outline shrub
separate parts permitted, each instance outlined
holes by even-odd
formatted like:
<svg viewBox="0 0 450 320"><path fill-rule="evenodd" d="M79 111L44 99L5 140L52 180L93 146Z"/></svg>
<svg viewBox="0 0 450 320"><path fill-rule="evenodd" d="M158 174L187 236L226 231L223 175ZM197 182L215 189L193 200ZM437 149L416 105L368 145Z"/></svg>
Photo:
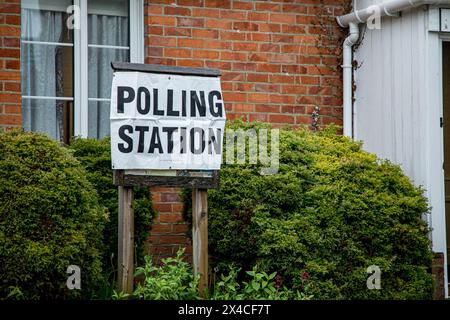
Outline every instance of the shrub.
<svg viewBox="0 0 450 320"><path fill-rule="evenodd" d="M25 133L18 131L0 132L0 298L51 299L87 297L98 287L101 276L101 267L100 240L107 214L98 204L96 192L86 177L86 173L78 161L72 156L70 152L45 136L37 133ZM82 290L69 291L66 287L67 269L71 264L81 267L81 282Z"/></svg>
<svg viewBox="0 0 450 320"><path fill-rule="evenodd" d="M240 285L238 281L239 270L230 266L228 275L220 274L220 281L213 284L212 300L293 300L308 300L312 298L312 296L307 296L300 292L287 289L282 283L281 277L275 272L269 275L265 272L259 271L257 266L254 267L252 271L248 271L244 274L250 278L248 282L244 281Z"/></svg>
<svg viewBox="0 0 450 320"><path fill-rule="evenodd" d="M428 238L429 229L422 218L429 210L422 189L416 188L397 166L362 150L361 144L335 134L335 130L331 128L315 134L305 130L281 129L280 134L280 166L278 174L267 176L260 175L261 165L224 165L221 171L220 189L209 191L209 217L210 253L213 259L213 266L225 271L231 263L244 270L250 270L258 263L267 273L278 272L288 288L312 295L317 299L426 299L432 296L433 282L430 274L431 258L430 242ZM366 284L368 276L366 269L372 265L378 265L382 271L382 290L368 290ZM228 127L258 130L266 125L235 122Z"/></svg>
<svg viewBox="0 0 450 320"><path fill-rule="evenodd" d="M151 257L147 256L145 266L137 269L136 275L145 277L143 283L139 283L133 294L134 298L149 300L197 300L202 299L199 294L198 288L199 282L199 277L193 275L192 267L188 263L184 261L184 249L178 250L177 257L163 259L159 266L154 266ZM205 298L215 300L286 300L291 298L302 299L309 298L298 292L294 292L281 286L279 279L275 273L269 275L264 272L258 272L256 267L251 271L245 272L249 281L240 283L237 281L238 270L231 267L227 276L222 274L219 281L212 286L213 291ZM124 299L130 297L121 293L114 293L113 299Z"/></svg>
<svg viewBox="0 0 450 320"><path fill-rule="evenodd" d="M195 300L199 298L198 291L198 287L199 277L193 275L192 269L188 263L183 260L184 250L179 250L175 258L170 258L162 259L160 267L153 266L151 257L145 256L145 266L137 268L136 273L137 276L144 276L144 284L138 284L133 296L147 300Z"/></svg>
<svg viewBox="0 0 450 320"><path fill-rule="evenodd" d="M106 138L101 140L89 139L75 139L69 147L73 152L74 156L78 159L85 168L87 172L87 177L97 191L99 198L99 202L109 213L109 218L106 224L103 236L104 249L103 256L103 263L105 267L105 275L112 287L115 278L117 263L117 257L116 257L118 241L118 189L113 183L113 172L111 168L111 158L110 139ZM134 204L135 226L134 226L136 250L136 260L141 265L144 261L144 241L148 238L153 216L155 213L152 207L150 193L148 188L136 188L134 190ZM105 292L105 296L109 296L109 292Z"/></svg>

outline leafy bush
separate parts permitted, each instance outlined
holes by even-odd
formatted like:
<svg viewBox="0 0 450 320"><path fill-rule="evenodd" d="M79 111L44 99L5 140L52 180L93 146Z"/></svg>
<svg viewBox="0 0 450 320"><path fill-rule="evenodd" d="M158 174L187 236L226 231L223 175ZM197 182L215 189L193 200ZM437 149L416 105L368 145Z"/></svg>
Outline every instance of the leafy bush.
<svg viewBox="0 0 450 320"><path fill-rule="evenodd" d="M238 275L240 270L232 267L229 268L229 274L227 275L222 274L220 277L220 281L214 284L213 294L211 298L214 300L288 300L292 299L299 300L308 300L312 298L312 296L307 296L300 292L287 289L282 283L281 277L275 272L269 275L265 272L258 272L258 268L255 266L252 271L247 271L245 275L250 276L249 282L243 281L241 286L238 281Z"/></svg>
<svg viewBox="0 0 450 320"><path fill-rule="evenodd" d="M225 271L231 263L244 270L250 270L257 264L267 272L278 272L285 280L286 286L292 290L298 290L317 299L427 299L432 297L433 282L430 270L432 256L428 237L429 229L422 218L429 210L422 190L415 187L396 165L377 159L375 155L362 151L361 144L335 134L334 128L314 134L306 130L281 129L280 134L280 166L278 174L266 176L259 175L262 165L224 165L221 171L220 189L209 191L209 216L210 254L214 258L213 265ZM366 269L372 265L378 265L382 271L382 290L368 290L366 284L368 276ZM228 127L260 130L268 127L260 124L246 124L235 122Z"/></svg>
<svg viewBox="0 0 450 320"><path fill-rule="evenodd" d="M136 276L144 275L144 282L139 284L132 295L136 298L150 300L197 300L201 299L198 289L199 281L199 277L193 275L193 271L190 265L184 261L184 249L179 250L176 257L163 259L160 266L153 266L151 257L147 256L145 266L137 269ZM214 300L286 300L291 298L302 299L306 299L307 297L297 292L296 293L281 286L280 280L275 273L269 275L264 272L258 272L256 268L246 273L249 277L249 281L239 284L237 279L238 271L234 268L230 268L228 275L221 275L221 279L213 287L213 291L206 298ZM114 293L113 299L125 299L130 297L120 293Z"/></svg>
<svg viewBox="0 0 450 320"><path fill-rule="evenodd" d="M162 259L161 265L157 267L152 264L151 257L147 256L145 258L146 262L144 267L138 268L136 272L137 276L143 275L145 277L144 284L138 284L134 294L136 297L147 300L194 300L199 298L198 291L198 287L199 277L194 276L192 269L188 263L183 260L184 250L179 250L175 258L170 258Z"/></svg>
<svg viewBox="0 0 450 320"><path fill-rule="evenodd" d="M106 224L103 239L104 244L103 261L106 272L106 277L110 283L114 282L117 265L117 257L116 257L118 241L117 235L118 221L118 189L113 183L113 172L111 168L111 158L110 139L106 138L101 140L89 139L77 139L73 141L69 148L73 151L74 156L79 160L86 170L88 179L96 189L99 196L99 202L109 213L109 218ZM148 238L152 220L155 213L152 207L150 193L148 188L134 188L134 204L135 226L134 226L136 249L136 260L141 265L144 261L144 241ZM110 296L107 291L105 295Z"/></svg>
<svg viewBox="0 0 450 320"><path fill-rule="evenodd" d="M67 149L61 147L54 141L41 134L14 131L0 133L0 298L51 299L87 297L98 287L101 276L101 236L106 218L106 212L99 206L96 193L89 181L83 168ZM67 269L71 264L81 267L81 280L82 290L69 291L66 287Z"/></svg>

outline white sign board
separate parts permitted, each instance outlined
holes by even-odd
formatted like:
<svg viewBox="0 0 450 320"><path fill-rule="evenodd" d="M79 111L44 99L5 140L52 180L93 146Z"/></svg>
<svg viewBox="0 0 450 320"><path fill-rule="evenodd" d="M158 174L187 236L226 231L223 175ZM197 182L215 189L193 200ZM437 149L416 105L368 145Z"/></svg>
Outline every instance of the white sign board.
<svg viewBox="0 0 450 320"><path fill-rule="evenodd" d="M209 77L121 71L114 73L111 95L111 110L110 114L111 130L112 169L118 170L143 169L164 170L219 170L221 165L224 128L226 119L225 110L219 77Z"/></svg>

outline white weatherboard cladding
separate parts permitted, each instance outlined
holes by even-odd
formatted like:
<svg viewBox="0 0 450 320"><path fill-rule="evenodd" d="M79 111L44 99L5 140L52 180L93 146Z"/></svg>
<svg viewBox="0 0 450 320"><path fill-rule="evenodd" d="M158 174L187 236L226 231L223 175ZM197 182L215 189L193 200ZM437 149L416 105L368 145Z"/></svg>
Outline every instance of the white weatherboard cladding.
<svg viewBox="0 0 450 320"><path fill-rule="evenodd" d="M424 6L403 12L400 17L383 17L380 30L369 30L362 26L362 43L356 47L354 58L360 67L355 71L355 94L354 113L355 139L363 141L365 150L375 153L381 158L388 159L399 165L415 184L424 188L433 212L428 219L432 229L433 251L446 253L443 160L443 132L439 124L442 113L442 53L441 40L438 33L428 31L429 21L428 9ZM362 3L369 5L377 1L356 1L357 8L363 8Z"/></svg>

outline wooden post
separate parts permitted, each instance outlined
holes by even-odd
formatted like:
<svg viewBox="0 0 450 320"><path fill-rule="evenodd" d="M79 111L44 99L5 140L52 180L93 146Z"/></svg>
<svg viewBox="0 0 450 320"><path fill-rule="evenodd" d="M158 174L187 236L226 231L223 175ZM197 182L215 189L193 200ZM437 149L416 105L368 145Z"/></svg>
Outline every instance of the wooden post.
<svg viewBox="0 0 450 320"><path fill-rule="evenodd" d="M208 204L207 195L208 197L207 189L193 189L192 196L192 202L193 208L192 212L193 218L193 227L192 231L193 235L193 259L194 275L200 275L199 291L201 296L204 297L208 288Z"/></svg>
<svg viewBox="0 0 450 320"><path fill-rule="evenodd" d="M134 215L133 200L134 196L132 187L127 187L119 186L118 189L119 198L118 223L118 291L130 294L133 292L134 276Z"/></svg>

